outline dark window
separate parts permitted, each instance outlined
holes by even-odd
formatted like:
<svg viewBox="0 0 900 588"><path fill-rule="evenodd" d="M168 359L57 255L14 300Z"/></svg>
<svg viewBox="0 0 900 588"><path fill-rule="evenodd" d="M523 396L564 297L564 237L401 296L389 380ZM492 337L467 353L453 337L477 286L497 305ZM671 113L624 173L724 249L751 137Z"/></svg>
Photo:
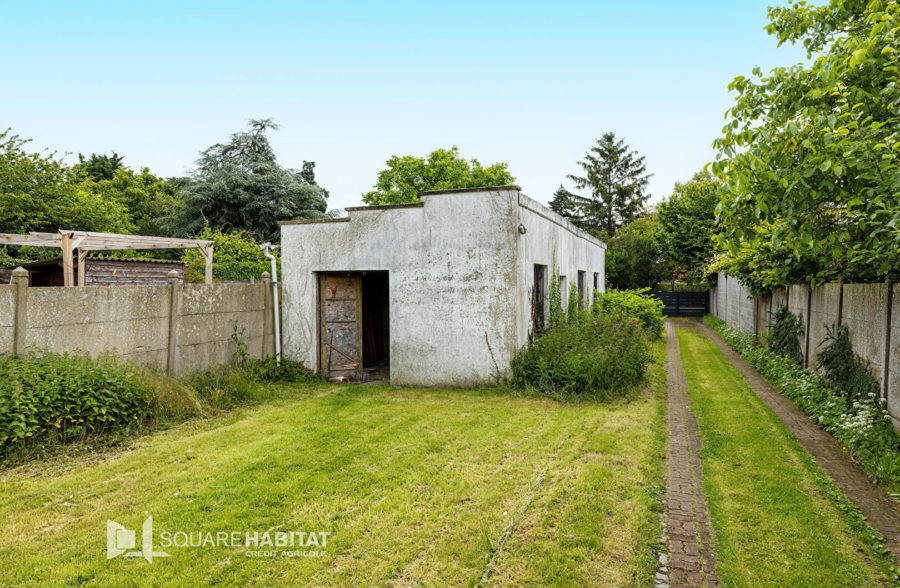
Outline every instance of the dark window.
<svg viewBox="0 0 900 588"><path fill-rule="evenodd" d="M584 309L586 305L586 296L587 292L586 287L586 271L578 271L577 278L577 283L579 302L579 307Z"/></svg>
<svg viewBox="0 0 900 588"><path fill-rule="evenodd" d="M545 307L547 295L547 266L535 264L534 267L534 278L532 294L532 322L535 333L542 333L545 327Z"/></svg>
<svg viewBox="0 0 900 588"><path fill-rule="evenodd" d="M593 275L593 288L595 291L599 291L599 273L595 272Z"/></svg>

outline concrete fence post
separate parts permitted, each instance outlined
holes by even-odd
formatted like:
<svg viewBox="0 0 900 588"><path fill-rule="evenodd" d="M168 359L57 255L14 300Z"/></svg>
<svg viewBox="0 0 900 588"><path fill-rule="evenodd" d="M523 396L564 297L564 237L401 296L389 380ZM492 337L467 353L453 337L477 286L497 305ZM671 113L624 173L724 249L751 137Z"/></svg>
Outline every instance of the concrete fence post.
<svg viewBox="0 0 900 588"><path fill-rule="evenodd" d="M885 314L885 330L883 354L883 366L881 398L886 403L889 389L891 354L892 301L894 284L900 281L900 276L893 274L887 276L885 283L887 288Z"/></svg>
<svg viewBox="0 0 900 588"><path fill-rule="evenodd" d="M12 283L16 288L14 300L14 330L13 353L16 355L24 355L26 343L27 315L27 306L28 286L29 276L28 271L21 267L18 267L12 271Z"/></svg>
<svg viewBox="0 0 900 588"><path fill-rule="evenodd" d="M269 331L273 331L273 326L274 313L272 296L271 279L269 272L263 272L261 278L261 282L264 292L264 312L262 344L262 358L268 357L270 345L274 346L274 340Z"/></svg>
<svg viewBox="0 0 900 588"><path fill-rule="evenodd" d="M167 360L166 366L167 372L171 374L176 372L178 319L180 314L182 286L180 282L179 275L176 270L171 270L167 275L167 279L170 299L168 329Z"/></svg>
<svg viewBox="0 0 900 588"><path fill-rule="evenodd" d="M838 282L838 295L837 314L836 328L841 326L842 322L843 300L843 293L844 279L842 275Z"/></svg>
<svg viewBox="0 0 900 588"><path fill-rule="evenodd" d="M809 351L811 314L811 304L813 292L811 285L807 283L807 291L806 312L804 329L805 331L804 356L804 367L809 367L810 363Z"/></svg>

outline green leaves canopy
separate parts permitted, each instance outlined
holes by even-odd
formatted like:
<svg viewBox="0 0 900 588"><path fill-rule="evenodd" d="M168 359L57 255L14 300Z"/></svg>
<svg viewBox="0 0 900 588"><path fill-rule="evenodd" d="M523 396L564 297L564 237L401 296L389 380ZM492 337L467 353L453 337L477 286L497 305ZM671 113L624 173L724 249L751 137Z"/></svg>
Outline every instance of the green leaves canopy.
<svg viewBox="0 0 900 588"><path fill-rule="evenodd" d="M877 280L898 267L900 201L900 87L898 83L898 35L900 31L900 3L896 0L831 0L827 6L812 6L805 3L770 9L768 31L782 42L802 42L814 60L809 66L778 67L765 77L757 68L752 79L737 77L729 87L738 94L721 137L714 142L719 152L712 169L725 182L726 194L718 209L722 231L719 239L722 255L717 267L738 276L755 292L805 280L813 285L841 277L859 281Z"/></svg>
<svg viewBox="0 0 900 588"><path fill-rule="evenodd" d="M192 177L182 182L178 189L182 204L172 217L169 227L174 235L188 237L201 233L208 225L226 232L245 230L251 232L261 239L276 241L280 239L279 220L325 218L328 191L315 183L312 162L304 162L303 170L297 171L284 168L279 165L266 135L267 130L278 128L270 119L250 121L250 130L233 134L229 143L214 145L202 152Z"/></svg>
<svg viewBox="0 0 900 588"><path fill-rule="evenodd" d="M674 274L693 284L701 283L714 254L716 227L716 207L722 194L721 185L712 175L706 172L699 172L687 183L676 183L671 196L659 204L657 214L660 227L660 246L663 253L673 265Z"/></svg>
<svg viewBox="0 0 900 588"><path fill-rule="evenodd" d="M373 205L412 203L419 201L418 193L422 191L439 190L508 185L515 183L515 178L507 171L508 163L496 163L484 168L477 159L466 160L460 155L458 147L454 146L450 150L441 148L435 150L426 157L419 157L408 155L391 157L386 163L387 168L378 173L377 181L372 190L362 195L362 199L366 204Z"/></svg>

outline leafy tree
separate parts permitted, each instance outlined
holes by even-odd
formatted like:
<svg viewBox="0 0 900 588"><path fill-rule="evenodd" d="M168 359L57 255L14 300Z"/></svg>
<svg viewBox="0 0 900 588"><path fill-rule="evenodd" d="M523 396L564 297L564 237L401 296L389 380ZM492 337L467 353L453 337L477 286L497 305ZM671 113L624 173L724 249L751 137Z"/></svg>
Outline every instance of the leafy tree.
<svg viewBox="0 0 900 588"><path fill-rule="evenodd" d="M26 147L29 141L7 130L0 133L0 232L23 233L31 231L54 232L61 228L105 232L128 232L133 229L130 215L126 207L119 202L109 200L85 186L76 173L52 153L27 152Z"/></svg>
<svg viewBox="0 0 900 588"><path fill-rule="evenodd" d="M646 191L650 175L646 173L644 157L629 149L623 140L616 140L615 133L609 132L601 136L578 164L584 171L584 176L570 175L566 177L574 183L576 190L589 190L586 196L571 192L561 186L550 203L553 210L569 219L575 224L594 233L603 232L611 236L621 227L636 219L643 212L645 202L651 197Z"/></svg>
<svg viewBox="0 0 900 588"><path fill-rule="evenodd" d="M100 155L94 153L87 160L82 154L78 154L79 164L76 165L76 169L84 172L87 176L96 181L108 180L112 180L116 171L123 168L123 163L124 157L119 155L114 150L110 156L104 154Z"/></svg>
<svg viewBox="0 0 900 588"><path fill-rule="evenodd" d="M266 134L267 130L278 128L270 119L250 121L249 130L233 134L228 143L214 145L202 152L191 177L176 184L181 203L167 225L176 236L191 236L202 232L207 225L226 232L246 230L265 240L278 240L280 236L278 220L325 218L328 192L315 183L313 162L304 162L304 168L300 172L279 166Z"/></svg>
<svg viewBox="0 0 900 588"><path fill-rule="evenodd" d="M126 211L134 233L153 236L164 236L168 234L162 226L167 216L171 214L175 206L175 194L173 186L165 180L154 175L145 166L139 174L129 169L122 168L116 169L111 178L97 181L87 178L79 187L99 196L105 202L120 204Z"/></svg>
<svg viewBox="0 0 900 588"><path fill-rule="evenodd" d="M660 240L662 252L672 264L675 274L694 284L702 282L707 269L714 256L716 225L716 207L722 195L721 185L716 178L707 172L698 172L688 183L676 183L671 196L657 207L657 211L660 228Z"/></svg>
<svg viewBox="0 0 900 588"><path fill-rule="evenodd" d="M655 214L646 214L621 229L614 235L606 239L607 244L606 257L606 282L609 287L620 290L652 287L670 275L670 268L663 251L660 222Z"/></svg>
<svg viewBox="0 0 900 588"><path fill-rule="evenodd" d="M779 44L803 42L812 63L774 69L765 77L757 67L751 79L739 76L728 86L738 94L721 137L715 141L719 153L711 168L725 182L725 197L719 206L721 258L716 266L738 276L754 293L805 280L812 285L842 277L857 281L880 280L900 263L900 207L900 92L897 40L900 36L900 2L896 0L832 0L824 7L801 3L769 9L768 32L778 38Z"/></svg>
<svg viewBox="0 0 900 588"><path fill-rule="evenodd" d="M377 181L372 190L362 195L363 201L370 205L413 203L419 201L418 193L424 191L508 185L515 183L515 178L507 171L508 163L496 163L484 168L477 159L466 160L460 155L457 146L448 149L437 149L424 158L410 155L392 157L386 162L387 168L378 173Z"/></svg>

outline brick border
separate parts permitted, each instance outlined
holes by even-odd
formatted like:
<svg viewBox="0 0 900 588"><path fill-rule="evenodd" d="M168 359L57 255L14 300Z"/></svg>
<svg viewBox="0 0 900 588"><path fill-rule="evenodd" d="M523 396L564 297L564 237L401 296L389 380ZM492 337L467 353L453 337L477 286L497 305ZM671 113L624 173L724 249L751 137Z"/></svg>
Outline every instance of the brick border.
<svg viewBox="0 0 900 588"><path fill-rule="evenodd" d="M842 445L829 433L820 428L788 398L776 391L763 376L736 352L714 331L698 320L694 320L684 326L692 327L706 336L719 348L732 365L744 378L751 388L776 415L830 477L850 501L854 503L866 519L867 523L879 531L885 537L885 547L900 559L900 506L888 497L884 491L870 480L864 471L842 449Z"/></svg>
<svg viewBox="0 0 900 588"><path fill-rule="evenodd" d="M708 509L703 491L699 452L700 442L697 420L690 407L685 374L681 364L676 330L672 320L666 320L668 364L667 384L668 456L667 520L668 552L668 577L671 586L717 586L719 582L715 569L712 534Z"/></svg>

